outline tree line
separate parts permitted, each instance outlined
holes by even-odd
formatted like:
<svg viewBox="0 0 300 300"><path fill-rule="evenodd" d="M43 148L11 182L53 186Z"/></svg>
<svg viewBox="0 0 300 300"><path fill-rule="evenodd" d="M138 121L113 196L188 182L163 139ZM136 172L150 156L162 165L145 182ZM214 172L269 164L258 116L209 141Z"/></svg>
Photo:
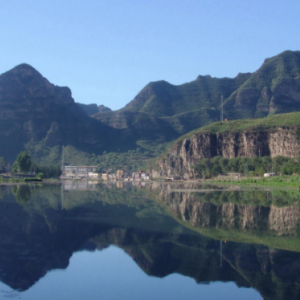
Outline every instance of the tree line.
<svg viewBox="0 0 300 300"><path fill-rule="evenodd" d="M61 174L61 169L59 165L44 165L42 166L36 163L37 162L32 162L30 157L28 153L25 151L21 151L18 155L12 167L12 172L15 173L27 173L29 172L37 174L38 177L43 178L52 178L59 177Z"/></svg>

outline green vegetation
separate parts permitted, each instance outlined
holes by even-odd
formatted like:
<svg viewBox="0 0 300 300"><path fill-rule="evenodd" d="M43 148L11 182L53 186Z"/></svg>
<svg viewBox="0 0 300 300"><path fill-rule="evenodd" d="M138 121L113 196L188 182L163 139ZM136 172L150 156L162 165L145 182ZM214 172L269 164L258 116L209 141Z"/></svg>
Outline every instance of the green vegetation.
<svg viewBox="0 0 300 300"><path fill-rule="evenodd" d="M230 184L234 183L236 185L249 185L253 186L255 185L272 187L283 188L298 188L300 184L300 179L299 175L286 175L284 176L279 176L263 178L240 178L235 180L231 179L220 179L216 181Z"/></svg>
<svg viewBox="0 0 300 300"><path fill-rule="evenodd" d="M261 117L274 114L291 112L300 110L300 104L297 100L287 89L291 91L298 85L298 81L300 77L300 51L286 51L271 58L266 59L260 69L253 73L251 75L248 80L243 83L225 102L224 108L226 117L231 119ZM281 87L286 87L284 92Z"/></svg>
<svg viewBox="0 0 300 300"><path fill-rule="evenodd" d="M6 161L5 161L4 157L0 157L0 165L1 163L4 167L6 165Z"/></svg>
<svg viewBox="0 0 300 300"><path fill-rule="evenodd" d="M65 163L69 165L93 165L98 166L98 171L110 169L115 170L120 169L127 169L131 171L135 171L148 168L148 160L161 154L165 150L168 145L168 143L157 144L155 145L144 140L139 140L136 149L125 152L111 152L103 151L101 155L93 153L91 154L77 149L71 146L67 146L64 148L65 158ZM57 177L61 174L60 168L61 158L61 147L57 146L52 148L43 146L37 142L36 146L32 144L26 149L34 159L31 170L36 170L36 172L42 172L46 178Z"/></svg>
<svg viewBox="0 0 300 300"><path fill-rule="evenodd" d="M4 159L4 157L0 157L0 173L5 171L6 163Z"/></svg>
<svg viewBox="0 0 300 300"><path fill-rule="evenodd" d="M294 129L296 134L300 139L300 132L298 132L297 128L300 127L300 112L293 112L295 113L282 114L271 116L266 118L256 119L247 119L230 121L216 122L212 124L208 125L192 131L178 139L178 141L189 138L195 134L202 133L212 133L214 134L219 133L226 132L230 133L243 131L245 130L249 131L258 132L262 130L267 130L272 131L279 127L283 128L287 128Z"/></svg>
<svg viewBox="0 0 300 300"><path fill-rule="evenodd" d="M219 156L216 156L211 159L204 159L200 160L199 164L193 167L198 178L211 178L216 176L220 174L225 174L229 172L235 172L243 174L245 176L263 176L264 173L269 172L273 172L279 175L280 174L285 175L300 174L300 157L294 159L282 156L278 156L272 159L269 157L259 157L255 156L251 158L243 157L238 157L231 159L224 158ZM274 180L278 180L278 183L280 179L271 179Z"/></svg>
<svg viewBox="0 0 300 300"><path fill-rule="evenodd" d="M219 110L221 94L226 98L229 97L235 90L249 78L251 74L247 74L240 74L234 78L213 78L210 76L200 76L194 81L184 84L176 86L164 81L151 82L146 86L132 102L125 106L124 111L128 110L130 111L147 113L159 117L168 117L177 115L186 112L195 111L201 109L215 109Z"/></svg>
<svg viewBox="0 0 300 300"><path fill-rule="evenodd" d="M34 170L37 175L37 177L42 179L45 178L56 178L60 176L61 174L61 166L59 165L40 165L34 162L32 164L32 170Z"/></svg>
<svg viewBox="0 0 300 300"><path fill-rule="evenodd" d="M14 173L23 172L27 172L30 170L31 164L31 159L27 152L25 151L21 151L23 152L20 152L16 159L16 160L13 165L12 169Z"/></svg>
<svg viewBox="0 0 300 300"><path fill-rule="evenodd" d="M5 178L1 176L0 177L0 183L21 183L25 182L25 178Z"/></svg>
<svg viewBox="0 0 300 300"><path fill-rule="evenodd" d="M40 165L35 162L32 162L30 157L28 153L25 151L21 151L18 156L16 160L13 165L12 169L14 173L33 173L37 174L36 178L41 179L45 177L46 178L52 178L59 177L61 174L61 167L58 165ZM11 178L9 179L1 178L2 183L3 182L11 182L11 180L18 180L15 182L19 182L18 179Z"/></svg>

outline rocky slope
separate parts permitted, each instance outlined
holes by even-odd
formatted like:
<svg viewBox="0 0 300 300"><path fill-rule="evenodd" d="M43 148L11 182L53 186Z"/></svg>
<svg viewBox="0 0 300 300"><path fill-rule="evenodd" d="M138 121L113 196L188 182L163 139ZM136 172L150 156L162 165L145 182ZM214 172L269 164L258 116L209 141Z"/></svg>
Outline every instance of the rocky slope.
<svg viewBox="0 0 300 300"><path fill-rule="evenodd" d="M201 128L182 137L172 145L167 153L161 157L157 159L158 169L152 173L154 177L159 176L162 174L179 176L187 179L194 177L193 168L202 158L211 158L215 156L221 156L227 158L242 157L265 156L275 157L280 155L293 158L300 156L300 142L299 138L300 118L300 113L293 113L289 114L284 114L267 118L268 119L220 122Z"/></svg>

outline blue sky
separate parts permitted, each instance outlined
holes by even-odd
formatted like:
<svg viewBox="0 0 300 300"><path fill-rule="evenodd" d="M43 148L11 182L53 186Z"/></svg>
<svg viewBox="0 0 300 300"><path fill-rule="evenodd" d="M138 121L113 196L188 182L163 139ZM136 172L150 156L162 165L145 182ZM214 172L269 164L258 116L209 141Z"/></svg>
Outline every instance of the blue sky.
<svg viewBox="0 0 300 300"><path fill-rule="evenodd" d="M23 62L30 64L52 83L61 86L70 86L75 102L103 104L115 110L122 107L134 98L139 91L150 81L165 80L173 84L180 84L194 80L199 75L210 75L214 77L234 77L240 72L252 72L258 69L266 58L276 55L285 50L300 50L299 26L300 1L296 0L254 0L250 1L232 0L151 0L93 0L77 1L53 0L49 1L27 0L0 0L0 74Z"/></svg>

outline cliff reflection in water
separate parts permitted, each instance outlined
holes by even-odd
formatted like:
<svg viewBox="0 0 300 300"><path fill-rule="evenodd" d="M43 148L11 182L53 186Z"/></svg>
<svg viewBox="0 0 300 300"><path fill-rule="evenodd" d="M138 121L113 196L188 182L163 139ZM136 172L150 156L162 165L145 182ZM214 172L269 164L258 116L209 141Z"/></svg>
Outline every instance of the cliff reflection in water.
<svg viewBox="0 0 300 300"><path fill-rule="evenodd" d="M252 287L258 290L265 299L300 299L300 247L298 242L300 209L298 205L298 196L295 192L245 191L200 189L196 186L167 185L158 183L146 185L118 184L96 185L90 184L77 186L70 183L63 185L0 187L0 280L15 289L25 290L34 284L50 270L67 268L71 256L75 251L103 249L111 245L115 245L125 250L147 274L160 277L173 273L178 273L194 278L196 282L233 281L239 286Z"/></svg>

